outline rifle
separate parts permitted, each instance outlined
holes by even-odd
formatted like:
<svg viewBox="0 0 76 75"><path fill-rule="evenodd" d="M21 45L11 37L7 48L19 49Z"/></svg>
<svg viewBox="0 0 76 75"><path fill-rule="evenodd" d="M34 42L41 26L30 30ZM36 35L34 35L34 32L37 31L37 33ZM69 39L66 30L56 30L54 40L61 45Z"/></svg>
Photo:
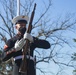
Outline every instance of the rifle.
<svg viewBox="0 0 76 75"><path fill-rule="evenodd" d="M21 66L20 67L19 72L24 73L28 74L27 73L27 66L26 55L28 51L29 53L30 42L27 38L26 40L26 43L23 48L23 53L24 57L23 57ZM31 14L30 20L28 26L26 33L27 31L27 33L31 33L32 28L32 24L34 16L36 5L36 4L35 2L34 8Z"/></svg>

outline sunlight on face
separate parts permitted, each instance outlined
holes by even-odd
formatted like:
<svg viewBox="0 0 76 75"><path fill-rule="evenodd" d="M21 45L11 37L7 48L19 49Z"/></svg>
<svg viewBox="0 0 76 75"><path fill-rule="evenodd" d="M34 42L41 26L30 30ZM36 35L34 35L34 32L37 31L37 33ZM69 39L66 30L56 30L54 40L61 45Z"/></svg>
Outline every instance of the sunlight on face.
<svg viewBox="0 0 76 75"><path fill-rule="evenodd" d="M16 24L16 28L17 30L21 27L26 27L26 24L24 23L20 23L22 22Z"/></svg>

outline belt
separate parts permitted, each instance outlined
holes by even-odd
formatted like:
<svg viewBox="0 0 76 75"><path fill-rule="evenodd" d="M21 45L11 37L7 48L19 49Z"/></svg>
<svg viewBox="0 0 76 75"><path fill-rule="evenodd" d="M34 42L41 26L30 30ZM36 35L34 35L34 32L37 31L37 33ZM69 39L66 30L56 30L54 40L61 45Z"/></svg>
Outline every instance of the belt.
<svg viewBox="0 0 76 75"><path fill-rule="evenodd" d="M25 56L21 55L19 56L14 57L14 61L19 60L17 59L21 59ZM26 54L26 58L34 61L34 57L27 55Z"/></svg>

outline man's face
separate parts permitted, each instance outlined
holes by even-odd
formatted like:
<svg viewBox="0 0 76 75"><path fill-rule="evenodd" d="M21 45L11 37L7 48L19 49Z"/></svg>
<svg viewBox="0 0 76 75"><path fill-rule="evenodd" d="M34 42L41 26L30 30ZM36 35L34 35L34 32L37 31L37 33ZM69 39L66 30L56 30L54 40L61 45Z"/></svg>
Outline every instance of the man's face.
<svg viewBox="0 0 76 75"><path fill-rule="evenodd" d="M18 30L21 28L26 28L26 23L22 22L18 22L15 27L17 29L18 33L22 33Z"/></svg>
<svg viewBox="0 0 76 75"><path fill-rule="evenodd" d="M16 24L16 28L18 31L20 27L26 27L26 24L24 23L18 23Z"/></svg>

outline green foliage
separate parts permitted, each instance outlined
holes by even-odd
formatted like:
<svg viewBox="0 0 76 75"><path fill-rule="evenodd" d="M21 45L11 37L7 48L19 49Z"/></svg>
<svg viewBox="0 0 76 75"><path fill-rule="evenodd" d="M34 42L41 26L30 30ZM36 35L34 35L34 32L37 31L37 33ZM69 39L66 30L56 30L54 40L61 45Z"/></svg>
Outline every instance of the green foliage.
<svg viewBox="0 0 76 75"><path fill-rule="evenodd" d="M71 57L74 62L76 62L76 53L73 53ZM76 68L74 71L73 69L73 74L76 75ZM75 43L76 41L76 39L72 39L74 40Z"/></svg>
<svg viewBox="0 0 76 75"><path fill-rule="evenodd" d="M75 43L76 41L75 37L74 39L73 39Z"/></svg>
<svg viewBox="0 0 76 75"><path fill-rule="evenodd" d="M76 61L76 53L74 53L71 57L73 61Z"/></svg>
<svg viewBox="0 0 76 75"><path fill-rule="evenodd" d="M0 55L2 53L1 49L0 51Z"/></svg>

